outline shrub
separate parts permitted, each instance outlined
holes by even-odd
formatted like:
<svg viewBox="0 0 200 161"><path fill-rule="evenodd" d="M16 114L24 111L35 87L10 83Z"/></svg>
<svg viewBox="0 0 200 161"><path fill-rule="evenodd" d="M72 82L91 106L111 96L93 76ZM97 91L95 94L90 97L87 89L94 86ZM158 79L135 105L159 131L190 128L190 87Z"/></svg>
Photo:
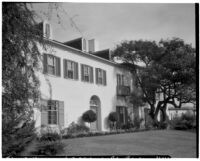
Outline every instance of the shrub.
<svg viewBox="0 0 200 161"><path fill-rule="evenodd" d="M138 129L140 128L140 125L143 120L143 119L138 117L134 117L133 123L134 121L134 126L137 130Z"/></svg>
<svg viewBox="0 0 200 161"><path fill-rule="evenodd" d="M158 125L158 129L166 129L168 125L168 123L166 122L159 122Z"/></svg>
<svg viewBox="0 0 200 161"><path fill-rule="evenodd" d="M19 153L23 151L24 149L28 144L29 143L36 138L34 126L35 126L35 123L33 122L25 122L22 127L13 129L11 133L4 134L3 133L4 137L2 137L2 156L5 157L15 157L19 155Z"/></svg>
<svg viewBox="0 0 200 161"><path fill-rule="evenodd" d="M72 134L77 133L75 134L80 133L85 133L89 132L89 128L88 127L84 125L80 125L73 122L72 122L69 127L68 127L66 131L67 131L67 134Z"/></svg>
<svg viewBox="0 0 200 161"><path fill-rule="evenodd" d="M49 142L50 141L47 141L40 143L36 146L36 150L30 153L33 155L42 156L53 156L64 151L64 145L63 143L59 141L55 141Z"/></svg>
<svg viewBox="0 0 200 161"><path fill-rule="evenodd" d="M61 139L61 136L59 134L54 132L55 133L48 133L42 134L42 136L37 139L40 141L56 141Z"/></svg>
<svg viewBox="0 0 200 161"><path fill-rule="evenodd" d="M194 116L186 114L184 114L180 117L175 117L172 121L171 119L170 124L172 129L181 130L185 130L192 129L196 128L196 121Z"/></svg>
<svg viewBox="0 0 200 161"><path fill-rule="evenodd" d="M89 110L87 111L84 113L83 113L82 117L83 121L90 123L91 123L97 120L97 118L96 114L93 110Z"/></svg>
<svg viewBox="0 0 200 161"><path fill-rule="evenodd" d="M61 137L64 139L68 139L73 137L72 134L66 134Z"/></svg>
<svg viewBox="0 0 200 161"><path fill-rule="evenodd" d="M113 129L115 127L115 123L118 119L118 115L117 112L111 112L108 117L108 119L111 123L112 121L112 124L110 124L110 128Z"/></svg>
<svg viewBox="0 0 200 161"><path fill-rule="evenodd" d="M129 130L134 127L134 124L130 122L129 122L126 124L122 125L122 129L127 130Z"/></svg>

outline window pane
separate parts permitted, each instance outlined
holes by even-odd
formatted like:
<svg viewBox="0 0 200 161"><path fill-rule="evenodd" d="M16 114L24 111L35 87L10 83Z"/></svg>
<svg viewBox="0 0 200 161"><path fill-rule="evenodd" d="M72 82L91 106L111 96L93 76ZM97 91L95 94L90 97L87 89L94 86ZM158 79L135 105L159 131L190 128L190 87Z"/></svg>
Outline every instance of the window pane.
<svg viewBox="0 0 200 161"><path fill-rule="evenodd" d="M98 78L98 82L99 84L103 84L103 79L102 78Z"/></svg>
<svg viewBox="0 0 200 161"><path fill-rule="evenodd" d="M50 55L48 55L48 60L47 58L48 65L54 66L54 57Z"/></svg>
<svg viewBox="0 0 200 161"><path fill-rule="evenodd" d="M84 67L84 75L89 75L89 67L85 66Z"/></svg>
<svg viewBox="0 0 200 161"><path fill-rule="evenodd" d="M69 76L67 77L73 79L73 71L68 71L67 75Z"/></svg>
<svg viewBox="0 0 200 161"><path fill-rule="evenodd" d="M89 82L89 76L87 75L85 75L84 78L85 81Z"/></svg>
<svg viewBox="0 0 200 161"><path fill-rule="evenodd" d="M68 61L67 62L67 68L68 70L72 70L72 62Z"/></svg>

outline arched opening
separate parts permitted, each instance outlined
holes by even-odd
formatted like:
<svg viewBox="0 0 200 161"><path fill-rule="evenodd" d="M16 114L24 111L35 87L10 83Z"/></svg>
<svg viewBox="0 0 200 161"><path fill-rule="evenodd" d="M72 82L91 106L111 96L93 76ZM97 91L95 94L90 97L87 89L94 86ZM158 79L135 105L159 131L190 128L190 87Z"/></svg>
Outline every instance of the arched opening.
<svg viewBox="0 0 200 161"><path fill-rule="evenodd" d="M94 95L94 97L93 95L90 99L90 109L94 111L95 112L97 116L97 120L95 122L91 123L91 127L90 127L92 131L101 131L101 103L99 97Z"/></svg>

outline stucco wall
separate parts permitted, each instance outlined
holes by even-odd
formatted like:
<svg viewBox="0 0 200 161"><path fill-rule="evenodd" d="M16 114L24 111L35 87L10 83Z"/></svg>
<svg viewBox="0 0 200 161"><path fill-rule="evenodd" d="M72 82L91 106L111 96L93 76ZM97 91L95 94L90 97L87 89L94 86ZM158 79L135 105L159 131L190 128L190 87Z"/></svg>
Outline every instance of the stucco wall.
<svg viewBox="0 0 200 161"><path fill-rule="evenodd" d="M122 105L127 106L126 102L122 99L117 101L116 94L116 88L117 82L116 73L122 73L129 76L131 80L131 74L126 70L93 58L87 57L81 53L75 52L56 45L56 46L47 49L45 52L41 47L41 51L43 50L43 53L51 54L57 56L61 58L61 77L58 77L45 74L46 75L42 74L42 70L38 73L41 83L40 87L41 93L42 98L47 99L51 98L57 100L64 101L64 126L67 127L70 123L79 121L78 120L86 110L90 109L89 102L90 102L90 98L94 95L98 96L101 102L102 130L107 130L106 119L110 112L116 110L116 105ZM65 79L63 76L63 58L78 62L79 76L78 80ZM93 68L94 83L87 83L81 81L81 75L80 64L84 64L92 66ZM95 79L95 68L100 68L106 70L107 86L97 85ZM38 110L36 118L37 118L36 123L37 126L40 126L40 113Z"/></svg>

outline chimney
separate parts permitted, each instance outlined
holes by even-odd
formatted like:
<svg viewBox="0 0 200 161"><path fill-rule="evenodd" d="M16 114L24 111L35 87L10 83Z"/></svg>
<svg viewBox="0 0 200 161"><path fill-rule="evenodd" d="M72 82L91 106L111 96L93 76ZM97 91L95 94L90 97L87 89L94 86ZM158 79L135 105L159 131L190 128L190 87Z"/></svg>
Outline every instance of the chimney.
<svg viewBox="0 0 200 161"><path fill-rule="evenodd" d="M97 51L98 49L98 42L94 39L90 39L92 40L88 40L88 51L89 53L93 53Z"/></svg>

